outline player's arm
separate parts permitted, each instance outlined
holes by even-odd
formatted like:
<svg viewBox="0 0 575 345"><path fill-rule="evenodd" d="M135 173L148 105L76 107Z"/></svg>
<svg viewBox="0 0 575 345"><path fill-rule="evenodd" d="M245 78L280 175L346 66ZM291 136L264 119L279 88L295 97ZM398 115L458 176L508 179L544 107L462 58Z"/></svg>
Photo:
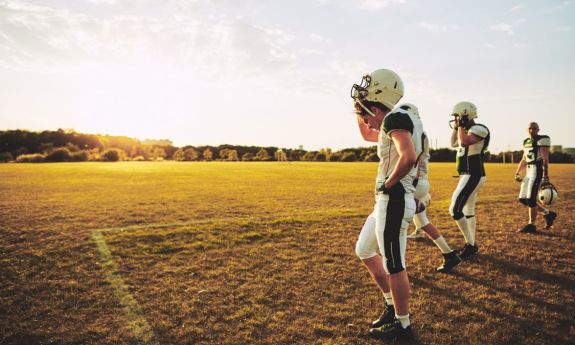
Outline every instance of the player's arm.
<svg viewBox="0 0 575 345"><path fill-rule="evenodd" d="M372 142L378 142L379 132L379 130L370 129L369 127L364 121L361 115L356 115L360 132L364 140Z"/></svg>
<svg viewBox="0 0 575 345"><path fill-rule="evenodd" d="M519 175L525 170L526 164L525 156L523 155L521 160L518 164L515 175Z"/></svg>
<svg viewBox="0 0 575 345"><path fill-rule="evenodd" d="M464 147L467 147L476 143L477 143L485 138L483 138L473 133L466 133L465 129L461 126L458 129L457 134L459 143Z"/></svg>
<svg viewBox="0 0 575 345"><path fill-rule="evenodd" d="M388 134L391 138L397 150L399 158L392 172L385 182L385 188L389 189L391 188L410 172L416 162L417 158L411 135L411 133L407 130L393 130Z"/></svg>
<svg viewBox="0 0 575 345"><path fill-rule="evenodd" d="M526 167L526 164L525 155L523 155L521 160L518 164L515 175L515 179L517 182L521 182L522 181L522 177L520 175Z"/></svg>
<svg viewBox="0 0 575 345"><path fill-rule="evenodd" d="M451 142L451 146L455 148L459 146L458 137L458 130L456 129L455 128L452 132L451 139L450 144Z"/></svg>
<svg viewBox="0 0 575 345"><path fill-rule="evenodd" d="M549 147L544 146L539 148L539 152L543 162L543 177L547 179L549 179L548 163L549 163Z"/></svg>

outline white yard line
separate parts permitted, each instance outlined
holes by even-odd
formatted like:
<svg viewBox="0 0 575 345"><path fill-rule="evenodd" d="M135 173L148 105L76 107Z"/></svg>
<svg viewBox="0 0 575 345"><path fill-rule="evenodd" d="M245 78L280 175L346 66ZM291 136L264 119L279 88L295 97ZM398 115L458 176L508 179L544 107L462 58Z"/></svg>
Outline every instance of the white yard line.
<svg viewBox="0 0 575 345"><path fill-rule="evenodd" d="M152 329L143 315L142 309L138 303L130 293L127 286L123 281L118 272L118 265L113 261L111 252L103 236L101 231L93 230L91 235L96 244L100 254L106 278L112 286L115 296L119 301L123 308L126 320L132 332L138 340L140 344L148 345L154 345L158 343L154 340L154 335Z"/></svg>

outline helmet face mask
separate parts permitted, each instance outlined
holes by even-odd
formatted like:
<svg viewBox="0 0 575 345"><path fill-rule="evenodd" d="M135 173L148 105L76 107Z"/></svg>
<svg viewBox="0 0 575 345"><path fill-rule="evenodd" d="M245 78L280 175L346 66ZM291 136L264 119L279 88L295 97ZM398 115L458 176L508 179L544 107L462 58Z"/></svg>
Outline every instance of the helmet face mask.
<svg viewBox="0 0 575 345"><path fill-rule="evenodd" d="M390 110L394 108L395 106L403 96L404 92L404 87L401 78L393 71L385 69L379 69L363 77L359 85L358 84L354 84L351 89L351 98L357 103L371 116L375 116L365 104L366 101L371 102L380 103Z"/></svg>
<svg viewBox="0 0 575 345"><path fill-rule="evenodd" d="M457 128L456 123L465 128L469 125L470 121L477 118L477 107L472 103L467 101L463 101L458 103L454 106L452 111L450 115L454 117L454 119L449 121L450 128Z"/></svg>

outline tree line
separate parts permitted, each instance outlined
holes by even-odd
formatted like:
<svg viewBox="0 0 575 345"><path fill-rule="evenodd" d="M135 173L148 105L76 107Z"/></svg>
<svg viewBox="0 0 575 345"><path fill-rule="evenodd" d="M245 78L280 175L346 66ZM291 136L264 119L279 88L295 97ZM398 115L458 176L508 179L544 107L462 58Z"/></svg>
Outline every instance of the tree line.
<svg viewBox="0 0 575 345"><path fill-rule="evenodd" d="M179 147L173 146L169 140L149 140L142 142L140 140L124 136L116 136L78 133L72 130L59 129L55 131L44 131L38 132L22 130L12 130L0 131L0 162L71 162L94 161L152 161L163 160L188 161L309 161L354 162L358 161L375 162L379 161L375 146L370 147L348 148L336 151L327 148L316 151L273 147L227 145L211 146L187 146ZM455 162L455 150L445 148L430 150L430 161L441 162ZM556 152L551 154L550 162L573 163L573 157ZM503 162L503 154L491 154L487 151L485 159L489 162ZM513 151L515 163L521 159L522 151Z"/></svg>

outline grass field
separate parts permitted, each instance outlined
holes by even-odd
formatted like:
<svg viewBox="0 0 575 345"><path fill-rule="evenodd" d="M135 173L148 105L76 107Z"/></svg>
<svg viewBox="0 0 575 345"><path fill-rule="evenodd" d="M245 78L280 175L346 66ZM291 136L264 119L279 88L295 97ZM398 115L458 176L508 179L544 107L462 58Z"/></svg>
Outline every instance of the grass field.
<svg viewBox="0 0 575 345"><path fill-rule="evenodd" d="M383 300L354 252L355 239L373 205L372 186L376 171L376 163L159 163L0 164L0 344L381 344L365 335L370 322L381 312ZM412 295L410 307L417 344L575 344L575 165L551 165L551 178L560 191L560 202L553 207L560 215L553 230L530 235L514 233L526 221L527 213L515 200L519 185L513 181L514 165L487 165L488 181L481 191L477 207L479 256L463 263L449 276L434 273L441 260L440 251L428 240L409 241L407 259ZM463 246L463 239L446 210L456 182L453 164L433 163L430 168L432 202L428 215L453 247Z"/></svg>

